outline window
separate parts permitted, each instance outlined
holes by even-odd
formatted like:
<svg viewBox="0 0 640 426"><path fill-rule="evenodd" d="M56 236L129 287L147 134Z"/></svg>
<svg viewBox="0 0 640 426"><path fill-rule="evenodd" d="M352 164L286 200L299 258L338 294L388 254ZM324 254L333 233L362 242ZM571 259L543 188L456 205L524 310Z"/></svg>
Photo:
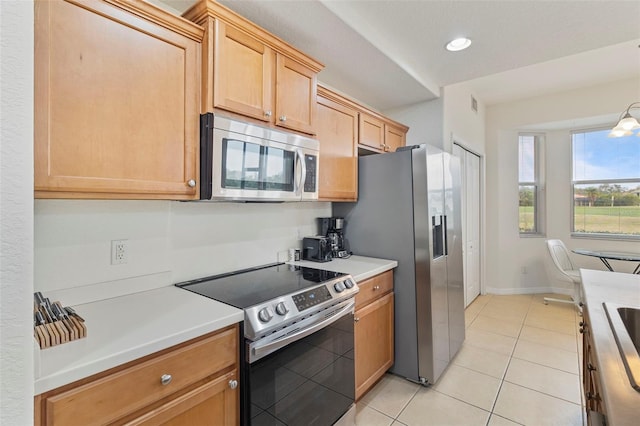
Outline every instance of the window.
<svg viewBox="0 0 640 426"><path fill-rule="evenodd" d="M609 128L600 130L578 131L572 133L573 193L573 234L580 234L623 237L640 237L640 138L634 135L618 138L608 138Z"/></svg>
<svg viewBox="0 0 640 426"><path fill-rule="evenodd" d="M539 161L542 142L542 136L533 134L521 134L519 137L519 230L521 234L542 234L542 219L540 214L543 210L543 201L541 175Z"/></svg>

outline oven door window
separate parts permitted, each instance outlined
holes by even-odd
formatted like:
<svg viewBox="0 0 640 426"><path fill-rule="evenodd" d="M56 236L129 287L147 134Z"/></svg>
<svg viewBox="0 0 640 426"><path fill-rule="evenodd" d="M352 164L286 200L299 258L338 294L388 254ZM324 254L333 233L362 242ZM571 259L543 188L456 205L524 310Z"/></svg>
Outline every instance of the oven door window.
<svg viewBox="0 0 640 426"><path fill-rule="evenodd" d="M347 315L331 325L301 340L287 346L247 366L249 373L251 410L248 414L251 418L251 425L330 425L337 421L350 407L354 401L355 387L353 348L353 315Z"/></svg>
<svg viewBox="0 0 640 426"><path fill-rule="evenodd" d="M281 191L294 192L294 176L295 152L273 147L231 139L223 138L222 145L223 166L221 183L223 188L234 189L246 189L270 191Z"/></svg>

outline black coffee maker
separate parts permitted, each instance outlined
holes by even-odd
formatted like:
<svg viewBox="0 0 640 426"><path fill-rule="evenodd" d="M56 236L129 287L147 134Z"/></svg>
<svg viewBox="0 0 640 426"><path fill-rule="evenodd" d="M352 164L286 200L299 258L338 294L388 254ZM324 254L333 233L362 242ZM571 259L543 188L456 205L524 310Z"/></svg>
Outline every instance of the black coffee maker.
<svg viewBox="0 0 640 426"><path fill-rule="evenodd" d="M324 236L329 240L332 258L343 258L348 257L348 252L346 248L346 243L344 235L344 230L345 220L341 217L329 217L325 218L318 218L319 231L319 235Z"/></svg>

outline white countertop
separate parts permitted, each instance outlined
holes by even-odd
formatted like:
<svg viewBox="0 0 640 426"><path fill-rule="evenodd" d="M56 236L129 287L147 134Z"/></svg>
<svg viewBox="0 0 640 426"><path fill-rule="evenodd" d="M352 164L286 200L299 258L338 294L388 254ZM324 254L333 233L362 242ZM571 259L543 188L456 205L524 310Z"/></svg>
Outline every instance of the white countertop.
<svg viewBox="0 0 640 426"><path fill-rule="evenodd" d="M245 315L241 310L173 286L161 288L80 305L72 306L84 318L87 329L87 337L42 350L35 344L35 391L36 395L181 343L243 320Z"/></svg>
<svg viewBox="0 0 640 426"><path fill-rule="evenodd" d="M34 349L35 395L37 395L181 343L244 320L244 311L173 286L168 286L156 289L79 305L72 306L86 321L87 337L42 350L35 344ZM347 259L337 259L323 263L306 261L292 262L297 265L351 274L357 282L397 267L397 261L354 256Z"/></svg>
<svg viewBox="0 0 640 426"><path fill-rule="evenodd" d="M581 269L581 273L584 302L587 306L597 359L597 365L600 375L607 413L607 423L613 425L637 425L640 414L640 393L631 387L622 359L602 303L609 302L629 307L640 307L640 275Z"/></svg>
<svg viewBox="0 0 640 426"><path fill-rule="evenodd" d="M394 260L380 259L353 255L346 259L333 259L328 262L298 261L289 263L296 265L326 270L351 274L354 279L358 282L379 274L386 271L397 267L398 263Z"/></svg>

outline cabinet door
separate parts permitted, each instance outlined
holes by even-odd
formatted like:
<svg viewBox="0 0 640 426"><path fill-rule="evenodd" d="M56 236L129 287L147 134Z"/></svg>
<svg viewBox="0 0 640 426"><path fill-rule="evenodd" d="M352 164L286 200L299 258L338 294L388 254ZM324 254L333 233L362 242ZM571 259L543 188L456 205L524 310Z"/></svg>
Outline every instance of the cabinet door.
<svg viewBox="0 0 640 426"><path fill-rule="evenodd" d="M383 297L356 311L355 338L355 365L356 387L356 399L358 399L377 382L392 365L394 361L394 296L392 292Z"/></svg>
<svg viewBox="0 0 640 426"><path fill-rule="evenodd" d="M199 45L197 41L171 29L173 25L184 25L178 17L155 19L153 15L160 12L143 2L133 2L119 7L107 2L87 0L77 4L72 1L36 1L35 8L35 75L34 182L37 197L192 199L196 197L199 81Z"/></svg>
<svg viewBox="0 0 640 426"><path fill-rule="evenodd" d="M267 46L244 32L216 19L215 24L214 73L214 107L223 109L265 121L271 121L272 117L274 52Z"/></svg>
<svg viewBox="0 0 640 426"><path fill-rule="evenodd" d="M359 126L359 143L376 149L377 150L384 150L384 138L385 134L384 129L384 123L379 119L364 113L360 113Z"/></svg>
<svg viewBox="0 0 640 426"><path fill-rule="evenodd" d="M385 151L391 152L395 152L398 147L405 146L405 132L399 129L388 124L385 124Z"/></svg>
<svg viewBox="0 0 640 426"><path fill-rule="evenodd" d="M323 97L319 96L317 112L317 137L320 143L319 174L319 198L324 200L357 201L357 147L358 113L354 110Z"/></svg>
<svg viewBox="0 0 640 426"><path fill-rule="evenodd" d="M142 425L149 426L153 425L176 426L207 425L220 425L231 426L239 424L239 403L237 383L238 379L238 371L234 370L226 374L213 379L199 387L178 397L159 407L127 423L127 425ZM231 384L235 381L235 385Z"/></svg>
<svg viewBox="0 0 640 426"><path fill-rule="evenodd" d="M276 108L275 125L310 134L315 134L314 121L315 117L317 90L317 75L314 71L283 55L277 54L276 92Z"/></svg>

